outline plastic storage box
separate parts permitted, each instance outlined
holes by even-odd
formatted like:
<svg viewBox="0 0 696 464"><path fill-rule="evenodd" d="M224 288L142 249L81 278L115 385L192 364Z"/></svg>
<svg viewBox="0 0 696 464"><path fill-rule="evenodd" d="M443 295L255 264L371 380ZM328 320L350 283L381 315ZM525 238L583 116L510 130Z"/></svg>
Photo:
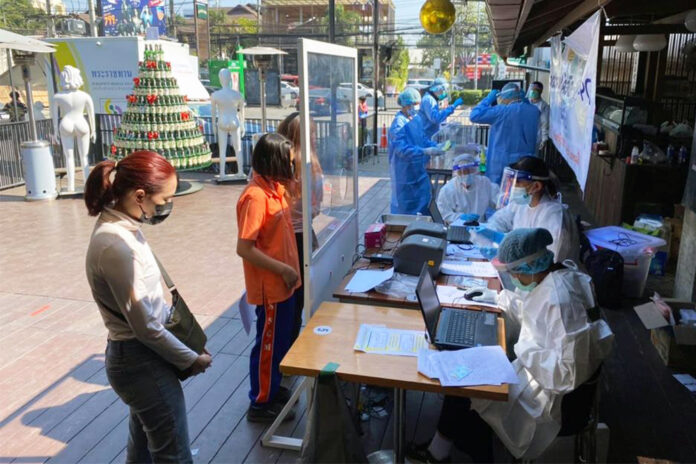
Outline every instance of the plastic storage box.
<svg viewBox="0 0 696 464"><path fill-rule="evenodd" d="M666 241L661 238L643 234L616 226L609 226L586 231L585 234L593 246L617 251L624 258L624 278L622 291L625 297L638 298L643 294L655 249L665 245Z"/></svg>

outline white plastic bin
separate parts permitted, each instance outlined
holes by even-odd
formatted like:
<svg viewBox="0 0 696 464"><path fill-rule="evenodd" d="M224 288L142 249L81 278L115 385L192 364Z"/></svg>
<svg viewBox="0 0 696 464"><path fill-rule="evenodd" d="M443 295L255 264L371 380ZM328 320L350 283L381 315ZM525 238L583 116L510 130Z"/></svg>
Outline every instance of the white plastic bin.
<svg viewBox="0 0 696 464"><path fill-rule="evenodd" d="M643 234L635 231L616 226L607 226L586 231L585 234L593 245L599 247L613 250L619 252L623 257L630 256L634 257L648 249L658 248L666 245L666 241L661 238Z"/></svg>
<svg viewBox="0 0 696 464"><path fill-rule="evenodd" d="M639 298L643 296L653 254L652 252L646 252L641 254L630 256L623 256L624 260L624 275L622 288L622 292L625 297L632 298Z"/></svg>

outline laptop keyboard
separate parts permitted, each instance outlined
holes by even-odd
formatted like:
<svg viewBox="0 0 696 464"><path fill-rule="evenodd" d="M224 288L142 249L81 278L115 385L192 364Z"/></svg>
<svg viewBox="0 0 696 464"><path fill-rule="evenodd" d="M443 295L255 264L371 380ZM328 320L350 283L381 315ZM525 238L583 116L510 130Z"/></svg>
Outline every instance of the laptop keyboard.
<svg viewBox="0 0 696 464"><path fill-rule="evenodd" d="M461 310L453 310L448 312L447 330L445 340L446 343L452 343L473 346L475 341L475 333L478 316L481 313Z"/></svg>
<svg viewBox="0 0 696 464"><path fill-rule="evenodd" d="M447 238L449 241L461 243L466 242L470 240L470 236L469 232L466 227L450 226L447 232Z"/></svg>

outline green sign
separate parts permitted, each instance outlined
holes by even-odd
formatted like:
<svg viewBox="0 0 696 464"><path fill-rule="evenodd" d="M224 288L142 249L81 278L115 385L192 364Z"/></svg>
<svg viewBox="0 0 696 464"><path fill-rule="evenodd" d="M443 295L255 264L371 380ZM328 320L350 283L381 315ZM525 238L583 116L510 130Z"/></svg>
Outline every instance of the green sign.
<svg viewBox="0 0 696 464"><path fill-rule="evenodd" d="M196 15L198 19L202 19L207 20L208 18L208 6L207 2L200 2L198 0L195 4L197 14Z"/></svg>

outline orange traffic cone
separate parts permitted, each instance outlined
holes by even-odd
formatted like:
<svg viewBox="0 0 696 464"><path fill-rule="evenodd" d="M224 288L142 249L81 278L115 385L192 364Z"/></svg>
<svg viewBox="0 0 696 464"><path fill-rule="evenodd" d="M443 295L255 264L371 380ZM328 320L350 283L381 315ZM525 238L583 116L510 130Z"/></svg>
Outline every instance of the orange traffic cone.
<svg viewBox="0 0 696 464"><path fill-rule="evenodd" d="M380 148L385 149L386 149L388 145L387 138L386 124L383 124L382 132L381 137L380 144Z"/></svg>

